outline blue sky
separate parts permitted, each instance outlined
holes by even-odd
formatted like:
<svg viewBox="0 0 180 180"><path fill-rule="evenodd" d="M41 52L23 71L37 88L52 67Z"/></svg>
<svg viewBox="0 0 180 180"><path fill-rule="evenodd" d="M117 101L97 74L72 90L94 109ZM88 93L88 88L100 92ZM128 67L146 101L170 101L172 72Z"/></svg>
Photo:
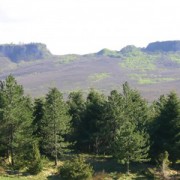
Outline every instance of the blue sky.
<svg viewBox="0 0 180 180"><path fill-rule="evenodd" d="M71 53L84 54L98 51L103 48L108 48L114 50L119 50L124 46L133 44L139 47L144 47L150 42L156 41L173 40L180 40L180 0L0 0L0 44L7 43L19 43L40 42L45 43L52 53L57 54L66 54Z"/></svg>

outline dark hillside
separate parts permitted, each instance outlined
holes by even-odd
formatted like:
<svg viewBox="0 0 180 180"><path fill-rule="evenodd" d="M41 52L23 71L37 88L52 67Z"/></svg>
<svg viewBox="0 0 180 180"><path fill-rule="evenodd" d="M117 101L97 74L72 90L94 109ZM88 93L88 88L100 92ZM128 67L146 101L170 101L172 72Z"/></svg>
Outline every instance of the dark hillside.
<svg viewBox="0 0 180 180"><path fill-rule="evenodd" d="M49 50L47 49L45 44L37 43L32 43L28 44L21 44L17 45L13 44L8 44L0 45L0 53L5 56L9 58L10 60L14 62L18 62L22 60L27 61L41 59L43 59L51 56L51 54Z"/></svg>
<svg viewBox="0 0 180 180"><path fill-rule="evenodd" d="M162 42L154 42L149 44L145 49L145 51L155 52L160 51L164 52L175 51L180 51L180 41L164 41Z"/></svg>

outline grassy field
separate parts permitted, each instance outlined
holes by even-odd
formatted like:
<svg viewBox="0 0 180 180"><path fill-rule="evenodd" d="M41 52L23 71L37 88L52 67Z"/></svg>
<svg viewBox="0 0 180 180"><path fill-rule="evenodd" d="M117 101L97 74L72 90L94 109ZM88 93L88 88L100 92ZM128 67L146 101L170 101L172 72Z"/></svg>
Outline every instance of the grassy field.
<svg viewBox="0 0 180 180"><path fill-rule="evenodd" d="M111 76L110 75L109 73L96 73L94 74L89 76L89 79L92 81L99 81L107 78Z"/></svg>
<svg viewBox="0 0 180 180"><path fill-rule="evenodd" d="M121 164L118 164L114 159L110 157L100 156L84 155L84 156L89 164L90 163L93 167L94 171L93 180L115 180L113 179L125 180L138 179L136 180L155 179L160 179L161 176L156 166L146 163L134 163L130 164L130 173L128 176L126 173L126 166ZM0 180L61 180L61 178L58 174L58 172L63 163L62 161L59 161L59 166L56 168L54 167L53 162L46 161L45 163L44 161L44 166L43 171L39 174L34 176L21 172L18 174L11 175L7 173L0 173ZM178 165L172 169L168 169L167 174L170 177L168 178L172 178L176 179L180 178L180 164L176 164Z"/></svg>
<svg viewBox="0 0 180 180"><path fill-rule="evenodd" d="M123 61L119 63L120 67L125 68L133 69L135 70L146 71L155 70L157 68L155 63L158 57L157 55L149 55L143 52L137 50L135 51L134 51L127 55L123 57Z"/></svg>
<svg viewBox="0 0 180 180"><path fill-rule="evenodd" d="M169 56L170 59L175 62L180 64L180 53L170 53Z"/></svg>

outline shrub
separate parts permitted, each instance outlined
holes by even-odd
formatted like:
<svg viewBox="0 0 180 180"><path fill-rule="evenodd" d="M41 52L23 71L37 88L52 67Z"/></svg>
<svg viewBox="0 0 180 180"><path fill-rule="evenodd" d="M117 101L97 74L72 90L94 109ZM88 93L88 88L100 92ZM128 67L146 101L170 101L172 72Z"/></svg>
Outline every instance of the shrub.
<svg viewBox="0 0 180 180"><path fill-rule="evenodd" d="M28 172L31 174L35 175L41 172L43 168L42 160L41 159L39 150L37 144L34 144L33 146L32 159L28 168Z"/></svg>
<svg viewBox="0 0 180 180"><path fill-rule="evenodd" d="M5 170L1 165L0 167L0 175L3 174L5 174Z"/></svg>
<svg viewBox="0 0 180 180"><path fill-rule="evenodd" d="M168 156L169 158L169 154L166 150L165 152L160 154L159 157L158 162L161 172L162 177L167 178L169 178L166 176L168 176L166 171L169 169L169 166L171 162L169 161Z"/></svg>
<svg viewBox="0 0 180 180"><path fill-rule="evenodd" d="M82 156L78 156L76 157L70 161L66 161L62 167L61 166L60 173L61 177L65 180L87 180L92 178L93 170L91 166L85 162L84 158Z"/></svg>
<svg viewBox="0 0 180 180"><path fill-rule="evenodd" d="M151 178L155 178L155 170L152 168L147 168L147 170L143 173L147 176L145 177Z"/></svg>
<svg viewBox="0 0 180 180"><path fill-rule="evenodd" d="M35 175L41 172L43 167L41 160L37 161L36 161L28 168L28 172L31 174Z"/></svg>

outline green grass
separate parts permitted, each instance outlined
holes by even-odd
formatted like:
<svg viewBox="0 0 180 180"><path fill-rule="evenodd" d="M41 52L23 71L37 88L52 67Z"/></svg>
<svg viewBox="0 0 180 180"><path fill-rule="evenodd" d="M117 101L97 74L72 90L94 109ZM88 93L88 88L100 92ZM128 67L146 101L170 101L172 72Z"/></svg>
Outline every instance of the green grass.
<svg viewBox="0 0 180 180"><path fill-rule="evenodd" d="M18 175L16 172L16 174L10 173L12 174L0 174L0 180L47 180L45 179L50 180L59 180L58 173L57 175L58 170L58 166L57 169L54 165L54 162L50 161L46 159L43 160L44 168L43 166L43 171L41 172L37 175L31 175L27 173L24 172L24 170L21 170ZM61 160L60 162L59 160L59 166L63 165L62 164Z"/></svg>
<svg viewBox="0 0 180 180"><path fill-rule="evenodd" d="M138 83L141 84L153 84L157 83L168 82L176 80L176 79L168 77L169 78L153 78L155 79L149 78L142 78L138 80Z"/></svg>
<svg viewBox="0 0 180 180"><path fill-rule="evenodd" d="M158 55L150 55L139 50L134 50L134 51L126 53L124 57L123 56L123 61L118 64L123 68L127 68L131 69L144 71L155 70L156 68L155 62L158 57Z"/></svg>
<svg viewBox="0 0 180 180"><path fill-rule="evenodd" d="M116 57L114 58L120 57L120 55L118 51L116 51L110 50L106 48L104 49L103 49L97 53L97 54L105 56Z"/></svg>
<svg viewBox="0 0 180 180"><path fill-rule="evenodd" d="M170 52L169 57L173 62L180 63L180 53L171 53Z"/></svg>
<svg viewBox="0 0 180 180"><path fill-rule="evenodd" d="M147 74L141 73L137 74L133 73L135 74L130 74L129 77L134 80L138 82L138 84L143 84L141 85L145 84L143 85L148 84L155 84L164 82L168 82L178 80L177 78L167 77L155 76L157 75L151 74Z"/></svg>
<svg viewBox="0 0 180 180"><path fill-rule="evenodd" d="M156 83L156 80L155 80L148 78L143 78L142 80L142 78L138 80L138 84L152 84Z"/></svg>
<svg viewBox="0 0 180 180"><path fill-rule="evenodd" d="M101 81L102 80L110 77L110 74L108 73L96 73L90 76L89 77L90 80L93 81L98 82L96 81Z"/></svg>
<svg viewBox="0 0 180 180"><path fill-rule="evenodd" d="M11 179L16 180L18 180L22 178L14 177L6 177L0 176L0 180L13 180Z"/></svg>
<svg viewBox="0 0 180 180"><path fill-rule="evenodd" d="M67 55L59 56L61 57L56 60L56 64L67 64L72 62L78 59L79 56L74 54L71 54Z"/></svg>
<svg viewBox="0 0 180 180"><path fill-rule="evenodd" d="M114 159L110 156L97 155L81 154L87 161L89 163L93 166L94 171L93 180L110 180L114 179L125 180L138 179L136 180L149 179L153 179L152 177L157 177L156 179L160 179L158 176L160 175L158 170L155 165L153 165L146 163L130 163L130 173L128 176L126 173L126 165L121 164L117 163L116 159ZM48 160L44 160L44 166L43 170L40 174L32 176L33 175L25 175L19 174L19 176L17 175L7 175L9 174L0 175L0 180L59 180L61 179L58 175L59 170L65 160L63 161L59 161L58 163L59 167L57 168L54 167L54 162ZM178 165L178 168L172 169L174 173L170 175L178 178L180 174L180 172L178 171L179 167ZM168 173L172 173L172 171L168 171ZM70 158L68 155L67 160Z"/></svg>

